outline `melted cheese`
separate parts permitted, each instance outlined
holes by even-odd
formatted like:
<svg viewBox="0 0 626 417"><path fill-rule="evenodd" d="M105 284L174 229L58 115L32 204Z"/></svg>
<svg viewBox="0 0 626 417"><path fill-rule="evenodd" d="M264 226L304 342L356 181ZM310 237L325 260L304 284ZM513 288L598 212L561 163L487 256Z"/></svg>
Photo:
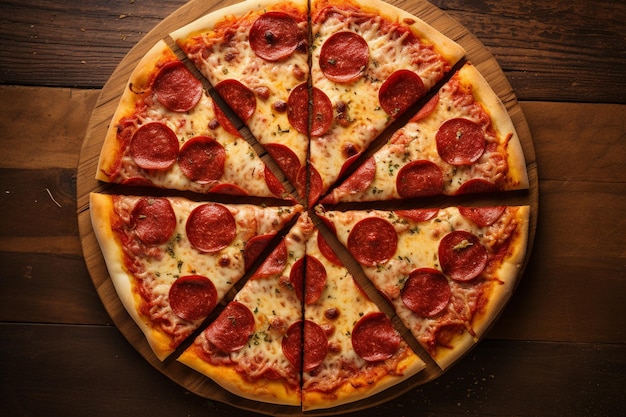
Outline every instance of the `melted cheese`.
<svg viewBox="0 0 626 417"><path fill-rule="evenodd" d="M373 266L361 266L365 274L372 282L377 289L390 299L402 321L424 347L432 353L437 344L437 334L444 326L456 324L473 334L472 319L479 309L483 307L483 294L495 285L504 284L498 280L497 270L491 270L488 264L480 279L465 283L448 279L452 292L452 299L442 314L432 318L421 317L407 308L402 301L401 292L411 271L418 268L433 268L441 271L438 256L438 248L440 240L451 231L464 230L476 235L489 253L493 253L495 245L506 240L522 225L517 225L516 207L508 207L503 215L493 225L481 228L461 215L457 208L451 207L440 210L434 218L425 222L414 222L400 217L393 212L377 211L351 211L345 212L331 211L324 213L325 217L332 221L336 228L339 240L346 246L351 229L362 219L368 217L378 217L389 221L397 232L398 242L394 256L386 262Z"/></svg>
<svg viewBox="0 0 626 417"><path fill-rule="evenodd" d="M255 331L244 348L230 354L231 359L246 377L253 380L257 377L261 377L268 371L278 374L292 384L299 378L299 370L292 365L284 354L282 348L282 340L289 326L301 319L302 311L302 306L289 280L291 271L296 261L304 257L306 240L309 228L309 221L307 215L301 215L297 223L284 238L287 250L287 263L285 268L281 273L267 277L252 277L234 299L248 306L255 318Z"/></svg>
<svg viewBox="0 0 626 417"><path fill-rule="evenodd" d="M242 380L255 383L260 379L283 379L286 383L299 388L300 369L293 366L284 354L282 348L282 341L289 327L302 318L302 306L289 280L294 263L305 256L305 242L310 230L310 223L306 215L302 215L284 238L287 250L287 262L285 268L279 273L268 276L252 276L233 299L247 306L255 318L255 328L247 343L243 348L227 354L217 351L210 343L203 332L194 343L203 350L205 360L217 363L224 362L235 368ZM255 390L253 386L242 390Z"/></svg>
<svg viewBox="0 0 626 417"><path fill-rule="evenodd" d="M204 27L195 39L178 39L179 43L186 49L188 56L213 86L225 80L234 79L248 87L256 95L256 109L247 124L254 137L262 144L283 144L296 153L301 165L304 166L308 149L307 135L299 132L290 125L286 110L280 111L273 107L278 103L287 103L289 94L294 87L307 82L309 71L306 54L297 50L288 57L281 60L279 65L256 56L249 43L249 30L256 17L263 11L255 11L230 22L232 29L227 35L233 37L225 41L221 32L211 27ZM302 32L306 35L306 19L298 24ZM188 41L190 45L197 43L203 47L189 49L184 46Z"/></svg>
<svg viewBox="0 0 626 417"><path fill-rule="evenodd" d="M131 157L127 148L122 156L121 169L115 181L119 182L139 176L149 179L156 186L169 189L188 190L205 194L218 184L234 184L253 196L269 197L273 196L265 180L265 164L248 142L229 133L220 126L210 129L216 120L213 108L213 100L204 92L202 98L192 110L182 113L174 112L167 109L155 99L150 98L146 100L147 106L135 114L134 122L135 128L151 122L161 122L167 125L176 135L179 141L179 147L183 146L185 142L194 137L203 135L213 138L223 146L226 152L226 159L224 163L224 173L220 179L205 184L191 181L184 174L177 163L173 164L169 169L161 171L146 171L138 167Z"/></svg>
<svg viewBox="0 0 626 417"><path fill-rule="evenodd" d="M380 311L357 286L346 268L339 266L328 261L319 250L316 232L314 237L307 242L307 254L321 261L326 269L327 277L326 285L319 299L315 304L305 307L305 319L313 321L325 329L329 340L329 352L323 362L314 371L303 373L303 390L330 392L345 382L350 377L357 378L359 369L364 368L367 362L356 354L352 346L351 336L354 326L360 318L369 313ZM334 318L327 317L325 313L330 309L334 309L338 312L338 316Z"/></svg>
<svg viewBox="0 0 626 417"><path fill-rule="evenodd" d="M366 189L360 192L344 187L333 190L332 194L334 201L382 201L401 198L396 187L397 176L401 168L412 161L426 160L432 162L439 167L443 174L443 195L454 195L462 184L471 179L484 179L497 185L503 184L507 174L507 146L510 135L514 132L506 132L501 136L497 136L492 128L492 121L480 103L474 100L471 85L461 85L457 74L440 89L438 102L434 110L428 116L417 121L412 121L394 133L390 141L373 155L376 165L376 171L374 179ZM479 159L471 165L453 166L442 160L437 151L436 134L443 123L454 118L465 118L481 126L485 134L485 151Z"/></svg>
<svg viewBox="0 0 626 417"><path fill-rule="evenodd" d="M377 16L363 22L362 16L354 16L345 11L346 18L341 19L336 15L332 15L322 23L314 23L311 74L313 85L325 92L335 107L340 102L347 106L347 116L351 123L345 126L335 122L327 134L318 138L311 138L311 161L321 175L325 190L336 181L345 162L352 154L364 151L368 146L392 121L392 117L381 108L378 98L379 89L392 73L400 69L412 70L421 77L426 89L431 89L450 67L432 48L418 42L403 43L409 32L400 33L392 30ZM324 43L331 35L341 31L351 31L363 36L369 47L370 57L369 64L360 78L352 83L335 83L324 76L319 64L321 50Z"/></svg>
<svg viewBox="0 0 626 417"><path fill-rule="evenodd" d="M250 205L226 206L233 215L237 225L237 232L234 241L227 247L215 253L202 253L193 248L187 238L185 228L187 219L192 210L204 203L195 203L181 199L169 199L174 210L177 220L176 228L168 242L156 247L148 248L139 242L130 226L130 214L139 197L123 197L115 200L115 213L121 219L123 232L128 238L128 242L123 246L126 256L127 267L134 283L133 289L138 309L145 315L145 319L173 338L173 345L177 344L200 324L202 320L190 321L178 317L171 309L168 298L169 290L174 281L181 276L196 274L208 277L216 287L218 300L220 301L245 272L244 250L246 242L255 235L276 233L293 215L298 208L286 207L263 208Z"/></svg>

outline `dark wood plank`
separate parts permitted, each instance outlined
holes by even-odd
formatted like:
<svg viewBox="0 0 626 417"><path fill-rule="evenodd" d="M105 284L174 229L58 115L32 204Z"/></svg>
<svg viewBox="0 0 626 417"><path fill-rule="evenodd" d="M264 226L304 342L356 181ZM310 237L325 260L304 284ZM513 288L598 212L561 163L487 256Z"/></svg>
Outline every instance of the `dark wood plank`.
<svg viewBox="0 0 626 417"><path fill-rule="evenodd" d="M626 164L626 105L541 102L522 102L521 106L528 121L536 151L539 175L541 179L572 181L622 182L626 182L626 172L623 168Z"/></svg>
<svg viewBox="0 0 626 417"><path fill-rule="evenodd" d="M102 87L124 55L151 29L164 18L184 4L184 0L160 0L158 5L148 2L121 0L106 1L90 0L81 1L67 0L32 0L27 2L12 0L3 0L0 4L3 20L0 30L0 55L2 59L0 66L0 83L5 84L81 87Z"/></svg>
<svg viewBox="0 0 626 417"><path fill-rule="evenodd" d="M556 98L567 101L624 103L626 96L626 52L626 39L623 34L623 23L626 19L626 8L622 2L609 0L547 2L535 0L509 1L489 0L485 1L437 0L431 2L456 19L478 38L495 57L510 81L518 97L524 100L537 100L552 101Z"/></svg>
<svg viewBox="0 0 626 417"><path fill-rule="evenodd" d="M1 222L0 237L19 236L65 236L75 234L77 230L77 223L75 215L76 205L76 172L71 169L52 168L39 170L21 169L0 169L0 210L3 214Z"/></svg>
<svg viewBox="0 0 626 417"><path fill-rule="evenodd" d="M518 97L524 100L561 100L623 103L626 98L626 46L623 34L623 23L626 19L626 9L621 2L602 0L548 3L535 0L471 1L440 0L433 3L450 14L478 38L496 58L509 78ZM97 88L102 87L120 61L139 40L163 19L185 4L184 0L161 1L158 8L148 2L121 0L102 2L95 0L39 0L26 3L14 0L1 0L0 4L3 20L0 30L0 84L37 85Z"/></svg>
<svg viewBox="0 0 626 417"><path fill-rule="evenodd" d="M73 169L77 166L79 149L83 141L91 110L94 106L100 91L63 88L29 87L16 86L0 86L0 126L2 130L1 142L3 147L3 157L0 161L0 168L26 168L30 169L63 168ZM34 113L39 116L33 118Z"/></svg>
<svg viewBox="0 0 626 417"><path fill-rule="evenodd" d="M241 410L191 394L169 380L148 365L112 326L67 326L0 324L0 368L2 375L0 379L0 406L6 415L47 415L80 416L144 415L156 416L189 415L248 417L259 414ZM626 381L626 346L564 343L485 341L471 352L467 358L435 381L408 392L390 403L346 415L364 417L386 415L485 415L500 416L523 415L619 415L623 408L623 388Z"/></svg>
<svg viewBox="0 0 626 417"><path fill-rule="evenodd" d="M599 182L553 181L540 181L539 220L533 253L524 275L509 305L490 333L489 337L514 339L619 343L626 343L626 325L623 318L626 317L624 266L626 262L623 238L626 234L626 222L622 219L626 209L626 185Z"/></svg>
<svg viewBox="0 0 626 417"><path fill-rule="evenodd" d="M93 324L102 325L112 323L96 293L81 255L71 255L0 252L1 275L0 284L0 322L48 323Z"/></svg>

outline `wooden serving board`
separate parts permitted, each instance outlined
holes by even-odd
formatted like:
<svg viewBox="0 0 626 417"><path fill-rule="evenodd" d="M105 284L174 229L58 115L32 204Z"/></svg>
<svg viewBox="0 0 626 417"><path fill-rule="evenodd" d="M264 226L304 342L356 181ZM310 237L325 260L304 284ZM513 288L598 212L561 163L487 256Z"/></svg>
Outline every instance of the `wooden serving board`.
<svg viewBox="0 0 626 417"><path fill-rule="evenodd" d="M111 318L120 331L141 355L156 369L186 389L208 399L223 402L240 408L277 416L305 415L299 408L269 404L243 399L223 389L211 380L170 358L161 363L153 354L142 333L123 307L115 291L91 225L89 206L89 193L94 192L104 192L112 186L96 181L95 177L100 150L109 124L131 73L141 58L159 40L164 39L173 45L167 34L208 13L237 2L233 0L209 2L202 0L192 0L165 19L136 44L118 66L102 90L92 114L79 158L77 177L77 209L80 235L85 261L98 294ZM530 132L521 108L511 87L496 60L479 41L462 26L436 7L425 1L389 0L390 3L415 15L460 44L467 50L466 58L481 72L505 105L515 126L522 145L526 160L530 186L528 192L512 194L493 202L504 204L527 204L531 206L531 213L527 259L531 251L537 223L538 201L538 180L535 154ZM428 357L414 340L411 345L427 363L427 368L412 378L381 393L360 401L332 409L307 412L306 415L335 415L371 407L390 400L409 390L437 378L444 372ZM382 309L388 313L391 309L387 306ZM490 200L480 199L486 205ZM525 261L520 278L526 265Z"/></svg>

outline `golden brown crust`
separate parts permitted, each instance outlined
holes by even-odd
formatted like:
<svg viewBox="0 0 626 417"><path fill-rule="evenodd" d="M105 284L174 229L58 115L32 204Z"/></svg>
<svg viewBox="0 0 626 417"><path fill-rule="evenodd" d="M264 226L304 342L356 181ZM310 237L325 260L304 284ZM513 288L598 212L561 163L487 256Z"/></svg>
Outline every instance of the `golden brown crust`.
<svg viewBox="0 0 626 417"><path fill-rule="evenodd" d="M458 75L462 84L471 86L472 92L476 101L481 104L483 108L489 115L497 137L507 142L506 147L508 161L507 181L505 186L505 190L512 189L527 189L529 185L527 174L525 159L518 134L506 109L501 101L488 83L475 67L469 61L459 70Z"/></svg>
<svg viewBox="0 0 626 417"><path fill-rule="evenodd" d="M90 212L93 229L101 249L111 279L120 300L131 317L143 333L150 346L159 360L164 360L173 350L170 345L170 338L164 333L151 325L139 312L140 301L137 292L133 288L133 278L124 265L124 257L121 243L112 231L112 216L114 215L113 196L104 194L90 193Z"/></svg>
<svg viewBox="0 0 626 417"><path fill-rule="evenodd" d="M178 361L207 376L227 390L243 398L275 404L300 406L300 391L279 381L273 381L265 379L261 379L254 381L248 381L233 366L223 365L214 365L201 358L196 351L198 348L193 345L177 358Z"/></svg>
<svg viewBox="0 0 626 417"><path fill-rule="evenodd" d="M123 152L122 144L118 139L118 127L121 120L134 114L136 110L136 104L140 101L142 96L141 92L146 91L150 89L152 80L156 73L156 69L162 64L177 60L177 58L165 42L161 40L154 45L142 58L134 69L122 94L117 108L113 116L107 131L101 151L95 179L107 182L111 181L111 174L114 174Z"/></svg>
<svg viewBox="0 0 626 417"><path fill-rule="evenodd" d="M270 0L247 0L219 9L200 18L170 33L171 38L177 42L183 44L189 41L193 36L213 29L223 22L231 19L235 20L242 16L250 14L258 14L268 11L279 10L283 10L287 7L297 10L304 15L306 15L307 9L307 2L302 0L296 1Z"/></svg>
<svg viewBox="0 0 626 417"><path fill-rule="evenodd" d="M455 42L441 33L418 17L384 1L376 0L358 1L360 0L313 0L311 7L313 15L327 6L335 6L341 8L354 7L364 12L379 15L389 21L408 26L417 37L424 42L431 45L448 62L454 63L460 60L465 54L465 50Z"/></svg>
<svg viewBox="0 0 626 417"><path fill-rule="evenodd" d="M490 284L485 290L489 292L485 296L487 300L486 305L476 313L469 324L473 332L464 331L456 335L448 342L448 346L437 346L433 354L433 358L442 369L446 369L467 352L485 333L503 309L513 290L520 273L526 253L528 237L528 230L530 210L530 206L521 206L517 207L509 207L508 210L515 210L514 220L516 227L514 234L511 238L507 253L496 270Z"/></svg>
<svg viewBox="0 0 626 417"><path fill-rule="evenodd" d="M386 373L375 381L365 380L358 374L353 378L349 378L341 385L331 392L327 393L314 390L304 391L302 395L302 408L305 411L335 407L364 399L381 392L406 380L424 369L425 365L423 361L414 353L406 347L403 352L404 358L398 362L396 370L391 373Z"/></svg>

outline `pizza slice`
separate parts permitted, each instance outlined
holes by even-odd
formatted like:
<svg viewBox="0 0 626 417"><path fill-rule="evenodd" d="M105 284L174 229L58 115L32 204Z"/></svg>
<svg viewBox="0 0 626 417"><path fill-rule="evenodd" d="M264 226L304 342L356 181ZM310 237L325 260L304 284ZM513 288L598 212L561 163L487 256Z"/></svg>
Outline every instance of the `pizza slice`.
<svg viewBox="0 0 626 417"><path fill-rule="evenodd" d="M178 360L212 379L224 388L244 398L278 404L301 406L300 376L302 352L301 343L302 306L294 282L302 280L302 264L305 254L305 243L312 230L312 224L303 212L297 222L221 313L217 319L204 330Z"/></svg>
<svg viewBox="0 0 626 417"><path fill-rule="evenodd" d="M380 133L435 86L464 54L464 49L418 18L383 1L335 0L312 0L311 5L312 44L311 49L312 60L311 69L313 111L310 140L310 192L309 205L326 192Z"/></svg>
<svg viewBox="0 0 626 417"><path fill-rule="evenodd" d="M386 315L367 296L317 229L306 243L304 302L305 335L303 348L305 357L302 380L302 405L304 411L333 407L367 398L409 378L425 367L424 362L418 358L402 338Z"/></svg>
<svg viewBox="0 0 626 417"><path fill-rule="evenodd" d="M527 245L529 214L529 206L497 206L493 207L451 207L439 209L423 209L388 211L377 210L365 211L320 211L320 215L335 226L337 237L361 266L365 274L374 285L393 305L399 318L442 369L448 367L474 344L498 315L512 290L522 267Z"/></svg>
<svg viewBox="0 0 626 417"><path fill-rule="evenodd" d="M306 172L305 167L308 149L308 8L306 0L262 0L254 2L242 2L211 13L172 33L172 37L243 123L249 128L251 133L273 158L300 195L304 199L306 186Z"/></svg>
<svg viewBox="0 0 626 417"><path fill-rule="evenodd" d="M341 202L381 201L439 195L451 195L484 192L516 190L529 188L525 160L519 139L506 109L483 77L473 65L466 63L405 126L394 133L388 142L379 149L339 186L323 199L324 204L333 204Z"/></svg>
<svg viewBox="0 0 626 417"><path fill-rule="evenodd" d="M140 61L130 77L106 134L99 160L96 179L106 182L150 186L170 189L187 190L202 193L218 193L282 198L286 196L284 187L246 140L242 138L234 127L205 91L203 85L163 41L158 41Z"/></svg>
<svg viewBox="0 0 626 417"><path fill-rule="evenodd" d="M236 282L240 279L271 240L303 207L297 206L263 207L259 206L195 202L179 197L149 197L112 195L92 193L90 197L90 214L95 235L99 243L112 281L123 305L144 334L156 356L162 361L198 327Z"/></svg>

